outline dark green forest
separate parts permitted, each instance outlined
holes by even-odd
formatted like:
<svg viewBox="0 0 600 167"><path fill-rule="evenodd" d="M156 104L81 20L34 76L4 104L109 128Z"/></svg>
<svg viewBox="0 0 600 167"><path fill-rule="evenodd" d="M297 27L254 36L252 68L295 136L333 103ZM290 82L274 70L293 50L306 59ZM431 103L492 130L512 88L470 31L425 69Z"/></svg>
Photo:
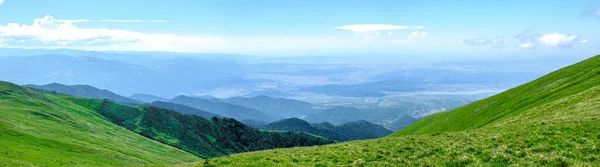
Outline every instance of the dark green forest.
<svg viewBox="0 0 600 167"><path fill-rule="evenodd" d="M215 118L207 119L196 115L182 114L172 110L159 108L152 106L131 106L118 103L108 100L101 100L66 97L68 100L96 111L110 121L118 125L147 137L161 142L187 151L202 158L209 158L244 152L278 148L286 148L300 146L308 146L330 144L334 142L333 140L301 132L279 131L264 131L249 127L232 118Z"/></svg>

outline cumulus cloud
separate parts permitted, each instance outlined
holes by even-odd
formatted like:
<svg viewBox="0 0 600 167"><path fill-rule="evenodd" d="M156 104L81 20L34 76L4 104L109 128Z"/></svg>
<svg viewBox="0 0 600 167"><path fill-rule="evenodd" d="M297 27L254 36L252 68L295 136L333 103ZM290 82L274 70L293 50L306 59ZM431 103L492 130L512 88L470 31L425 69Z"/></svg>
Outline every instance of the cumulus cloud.
<svg viewBox="0 0 600 167"><path fill-rule="evenodd" d="M527 43L523 43L518 46L520 48L526 49L530 49L535 47L535 44L534 44L530 42L525 42Z"/></svg>
<svg viewBox="0 0 600 167"><path fill-rule="evenodd" d="M518 48L529 49L533 49L537 47L543 47L552 48L557 47L570 48L574 47L579 44L584 44L589 41L586 39L581 39L581 37L577 35L569 35L558 33L554 33L544 34L536 33L531 29L529 29L524 31L515 37L517 39L521 42L517 46Z"/></svg>
<svg viewBox="0 0 600 167"><path fill-rule="evenodd" d="M381 31L392 31L396 30L413 29L418 29L425 28L422 26L405 26L397 25L377 24L357 24L355 25L348 25L336 27L336 29L347 30L351 31L358 34L359 33L365 33Z"/></svg>
<svg viewBox="0 0 600 167"><path fill-rule="evenodd" d="M140 32L125 30L101 28L79 28L73 23L86 22L90 20L57 20L53 17L48 15L43 18L35 19L31 25L15 23L9 23L6 25L0 25L0 38L2 42L0 45L16 47L31 46L43 47L70 46L116 46L123 49L128 49L128 47L132 47L161 50L166 50L173 47L190 46L194 46L199 47L208 45L212 46L226 43L226 41L216 38L202 38L164 34L148 34Z"/></svg>
<svg viewBox="0 0 600 167"><path fill-rule="evenodd" d="M504 46L504 37L499 36L501 37L497 37L491 38L481 37L469 39L464 39L463 42L464 44L472 46L489 46L495 48L503 48Z"/></svg>
<svg viewBox="0 0 600 167"><path fill-rule="evenodd" d="M413 31L415 32L410 33L408 37L409 40L415 40L419 39L424 38L427 36L428 36L429 33L427 32L417 31Z"/></svg>
<svg viewBox="0 0 600 167"><path fill-rule="evenodd" d="M542 34L533 32L533 29L528 29L514 37L520 41L520 44L516 46L523 49L534 49L537 45L540 42L538 41Z"/></svg>
<svg viewBox="0 0 600 167"><path fill-rule="evenodd" d="M542 36L539 38L539 42L543 45L547 47L573 47L577 44L580 44L587 43L587 40L583 39L582 39L577 35L569 35L557 33L552 33L550 34L546 34Z"/></svg>

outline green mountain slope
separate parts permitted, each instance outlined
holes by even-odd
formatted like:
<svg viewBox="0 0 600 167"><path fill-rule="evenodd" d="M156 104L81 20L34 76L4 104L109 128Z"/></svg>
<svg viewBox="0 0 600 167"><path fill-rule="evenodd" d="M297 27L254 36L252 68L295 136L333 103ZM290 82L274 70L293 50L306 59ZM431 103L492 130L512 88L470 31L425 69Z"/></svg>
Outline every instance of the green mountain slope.
<svg viewBox="0 0 600 167"><path fill-rule="evenodd" d="M173 110L164 109L151 106L146 107L130 106L106 100L88 99L69 97L64 97L68 100L96 111L113 123L124 127L147 137L189 152L200 157L207 158L215 157L244 152L278 148L286 148L300 146L308 146L328 144L334 143L333 141L322 137L314 136L312 134L289 132L273 132L261 131L247 126L231 118L219 118L213 117L210 119L195 115L185 115Z"/></svg>
<svg viewBox="0 0 600 167"><path fill-rule="evenodd" d="M484 99L448 112L437 113L426 118L420 120L402 129L393 135L397 136L408 134L418 134L467 130L492 125L509 121L515 117L523 117L522 113L527 112L526 114L539 116L534 120L541 120L551 115L553 110L545 111L540 111L535 109L563 99L568 102L562 105L575 105L577 101L574 100L571 96L594 88L600 84L600 57L596 56L589 59L564 68L556 71L523 85L514 88L489 98Z"/></svg>
<svg viewBox="0 0 600 167"><path fill-rule="evenodd" d="M97 113L53 95L40 93L6 82L0 82L0 166L35 166L39 165L48 166L126 166L152 164L169 164L187 162L199 160L196 156L170 146L151 140L113 124Z"/></svg>
<svg viewBox="0 0 600 167"><path fill-rule="evenodd" d="M143 102L126 97L117 94L107 90L95 88L95 87L87 85L66 85L55 83L44 85L25 85L25 87L33 88L34 89L38 89L55 92L72 96L87 98L98 99L108 99L119 102L123 103L132 104L142 104Z"/></svg>
<svg viewBox="0 0 600 167"><path fill-rule="evenodd" d="M451 111L436 114L426 117L390 136L382 139L349 142L318 147L283 149L246 153L202 162L194 165L212 165L234 166L246 164L255 164L259 166L332 166L342 165L365 166L536 166L594 166L600 163L600 55L551 73L538 79L494 96Z"/></svg>

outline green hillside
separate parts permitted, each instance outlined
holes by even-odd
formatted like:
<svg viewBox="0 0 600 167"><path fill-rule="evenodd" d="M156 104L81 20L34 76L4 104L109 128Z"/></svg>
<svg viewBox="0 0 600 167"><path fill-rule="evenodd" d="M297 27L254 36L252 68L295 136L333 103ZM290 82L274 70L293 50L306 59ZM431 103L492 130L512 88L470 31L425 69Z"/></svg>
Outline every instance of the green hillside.
<svg viewBox="0 0 600 167"><path fill-rule="evenodd" d="M435 114L418 121L394 134L382 139L349 142L317 147L281 149L240 154L201 162L188 165L211 165L238 166L248 164L259 166L326 166L341 165L364 166L542 166L594 166L600 163L600 55L556 71L536 80L491 97L451 111Z"/></svg>
<svg viewBox="0 0 600 167"><path fill-rule="evenodd" d="M65 96L66 99L80 105L96 111L113 123L126 128L147 137L189 152L200 157L207 158L215 157L244 152L278 148L286 148L300 146L308 146L328 144L334 143L333 141L322 137L317 137L310 134L291 132L269 132L261 131L247 126L231 118L219 118L213 117L210 119L195 115L185 115L172 110L159 108L152 106L143 107L125 105L108 100L86 99Z"/></svg>
<svg viewBox="0 0 600 167"><path fill-rule="evenodd" d="M146 138L109 122L96 112L62 99L55 95L43 94L6 82L0 82L0 166L35 166L39 165L50 166L127 166L151 164L170 164L195 161L200 159L195 156L186 152Z"/></svg>
<svg viewBox="0 0 600 167"><path fill-rule="evenodd" d="M416 122L394 134L393 136L398 136L408 134L421 134L454 131L460 131L509 122L513 122L517 119L522 118L524 115L531 116L532 120L518 120L521 121L542 121L545 119L554 120L562 117L555 118L557 112L556 108L550 108L545 111L537 109L558 101L565 101L560 106L570 106L577 105L582 100L588 100L593 98L590 92L582 94L589 97L577 100L572 96L594 89L600 85L600 56L596 56L589 59L553 72L528 83L514 88L489 98L484 99L448 112L438 113L427 117Z"/></svg>

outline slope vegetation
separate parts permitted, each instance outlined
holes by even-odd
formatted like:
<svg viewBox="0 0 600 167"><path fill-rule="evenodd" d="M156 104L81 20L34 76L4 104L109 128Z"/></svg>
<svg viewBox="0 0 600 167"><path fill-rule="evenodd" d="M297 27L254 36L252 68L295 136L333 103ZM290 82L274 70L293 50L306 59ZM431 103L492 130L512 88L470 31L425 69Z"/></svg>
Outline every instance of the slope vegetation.
<svg viewBox="0 0 600 167"><path fill-rule="evenodd" d="M206 161L194 165L224 165L233 166L245 164L256 164L260 166L329 166L338 165L373 166L507 166L593 166L600 163L600 55L551 73L536 80L491 97L454 110L429 116L383 139L370 140L342 143L318 147L282 149L248 153Z"/></svg>
<svg viewBox="0 0 600 167"><path fill-rule="evenodd" d="M151 140L113 124L94 111L82 107L53 95L39 93L7 82L0 82L0 166L35 166L39 165L50 166L127 166L151 164L169 164L187 162L199 160L196 156L170 146Z"/></svg>
<svg viewBox="0 0 600 167"><path fill-rule="evenodd" d="M185 115L172 110L158 108L153 106L143 107L129 106L107 100L85 99L70 97L64 97L68 100L96 111L115 124L119 125L147 137L189 152L200 157L207 158L215 157L244 152L278 148L284 148L300 146L306 146L330 144L334 141L324 138L305 133L287 132L273 132L261 131L247 126L231 118L221 118L213 117L210 119L195 115Z"/></svg>

